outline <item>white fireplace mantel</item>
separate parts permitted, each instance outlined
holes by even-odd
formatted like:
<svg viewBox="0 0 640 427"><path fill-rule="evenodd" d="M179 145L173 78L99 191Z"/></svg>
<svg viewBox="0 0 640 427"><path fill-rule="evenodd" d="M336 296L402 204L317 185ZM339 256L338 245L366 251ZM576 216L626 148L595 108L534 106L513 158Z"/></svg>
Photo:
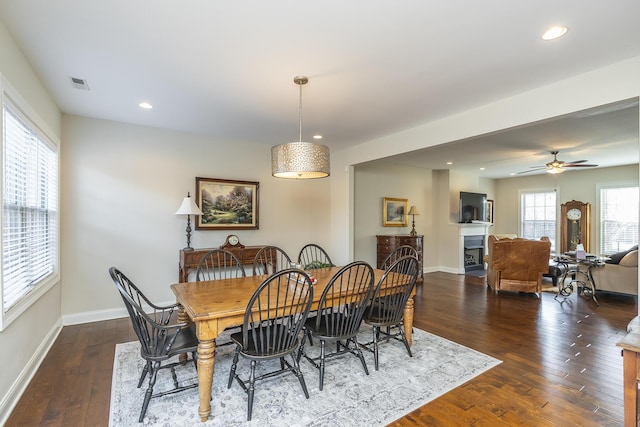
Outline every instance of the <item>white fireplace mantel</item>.
<svg viewBox="0 0 640 427"><path fill-rule="evenodd" d="M458 274L464 274L465 272L464 236L475 236L482 235L484 238L484 247L487 248L488 242L489 228L494 224L488 223L457 223L459 236L458 241Z"/></svg>

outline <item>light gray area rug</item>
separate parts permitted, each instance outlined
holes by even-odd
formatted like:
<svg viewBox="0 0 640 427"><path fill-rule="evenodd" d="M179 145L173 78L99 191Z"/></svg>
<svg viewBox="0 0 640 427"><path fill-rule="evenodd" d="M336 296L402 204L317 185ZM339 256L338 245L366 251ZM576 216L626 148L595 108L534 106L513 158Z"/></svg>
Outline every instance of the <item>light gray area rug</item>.
<svg viewBox="0 0 640 427"><path fill-rule="evenodd" d="M109 426L114 427L143 425L148 426L292 426L383 426L405 415L500 363L497 359L421 330L414 328L412 352L414 357L409 357L401 342L393 341L381 345L379 371L374 371L373 353L364 351L370 374L366 375L358 358L349 354L328 360L323 391L318 389L319 373L304 357L300 363L311 398L306 400L297 379L292 373L257 382L256 387L252 421L247 423L247 396L236 382L227 390L227 383L234 345L218 347L215 359L215 370L212 388L212 413L207 423L201 423L197 412L199 399L197 388L151 400L143 423L137 423L147 382L139 389L135 388L144 365L139 353L139 342L117 344L113 375ZM197 381L194 366L189 364L178 372L178 379L185 383ZM172 387L170 371L164 370L159 373L155 391L164 390ZM241 357L238 370L243 378L248 377L249 362ZM362 328L369 331L358 336L361 343L370 340L370 328ZM260 364L270 370L278 368L278 360ZM319 349L318 342L312 347L306 346L309 354L314 355ZM220 337L220 343L227 337Z"/></svg>

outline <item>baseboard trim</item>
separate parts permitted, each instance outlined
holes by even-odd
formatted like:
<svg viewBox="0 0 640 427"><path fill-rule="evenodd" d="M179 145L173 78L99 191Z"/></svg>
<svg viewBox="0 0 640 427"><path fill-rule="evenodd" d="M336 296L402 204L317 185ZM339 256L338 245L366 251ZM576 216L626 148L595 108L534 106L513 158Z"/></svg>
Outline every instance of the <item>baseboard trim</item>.
<svg viewBox="0 0 640 427"><path fill-rule="evenodd" d="M0 425L5 425L9 416L22 396L27 387L62 330L62 322L60 318L53 326L51 330L47 334L25 366L0 402Z"/></svg>

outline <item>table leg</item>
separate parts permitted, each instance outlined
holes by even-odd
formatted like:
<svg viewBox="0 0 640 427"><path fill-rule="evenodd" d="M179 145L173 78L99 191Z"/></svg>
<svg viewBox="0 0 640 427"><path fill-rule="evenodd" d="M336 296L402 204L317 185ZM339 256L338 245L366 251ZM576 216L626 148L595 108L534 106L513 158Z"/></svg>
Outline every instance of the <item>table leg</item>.
<svg viewBox="0 0 640 427"><path fill-rule="evenodd" d="M414 303L413 296L410 296L404 308L403 321L404 330L407 341L409 345L412 345L412 332L414 313Z"/></svg>
<svg viewBox="0 0 640 427"><path fill-rule="evenodd" d="M624 393L624 426L629 427L636 426L637 415L638 411L637 404L638 391L637 387L638 375L637 367L638 359L638 353L629 350L623 349L623 357Z"/></svg>
<svg viewBox="0 0 640 427"><path fill-rule="evenodd" d="M212 382L214 371L214 363L215 341L213 340L208 340L200 341L198 347L198 383L200 404L199 405L199 413L202 422L206 422L211 412L211 394Z"/></svg>
<svg viewBox="0 0 640 427"><path fill-rule="evenodd" d="M191 321L188 315L185 311L183 307L181 306L178 312L177 318L177 322L180 323L188 323ZM188 353L181 353L179 356L179 361L183 363L187 361L188 357Z"/></svg>

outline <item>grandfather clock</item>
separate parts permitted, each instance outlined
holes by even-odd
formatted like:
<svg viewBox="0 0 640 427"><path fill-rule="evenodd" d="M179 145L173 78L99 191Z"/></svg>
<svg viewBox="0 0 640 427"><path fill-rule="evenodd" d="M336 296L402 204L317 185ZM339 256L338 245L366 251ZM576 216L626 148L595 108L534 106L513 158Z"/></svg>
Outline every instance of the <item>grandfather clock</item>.
<svg viewBox="0 0 640 427"><path fill-rule="evenodd" d="M590 224L590 204L572 200L561 205L561 211L560 228L561 232L560 245L560 253L571 251L575 251L578 243L582 243L583 247L586 252L590 252L590 240L589 236Z"/></svg>

